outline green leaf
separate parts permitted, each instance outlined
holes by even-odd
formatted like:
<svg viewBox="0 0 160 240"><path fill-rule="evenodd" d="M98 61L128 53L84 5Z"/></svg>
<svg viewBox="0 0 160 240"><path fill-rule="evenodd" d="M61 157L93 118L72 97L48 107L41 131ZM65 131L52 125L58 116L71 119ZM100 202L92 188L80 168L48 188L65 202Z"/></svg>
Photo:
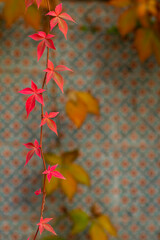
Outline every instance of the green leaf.
<svg viewBox="0 0 160 240"><path fill-rule="evenodd" d="M73 222L73 227L71 232L72 234L76 234L82 232L87 226L89 222L89 216L83 211L79 209L76 209L72 210L69 214Z"/></svg>
<svg viewBox="0 0 160 240"><path fill-rule="evenodd" d="M62 160L62 159L59 155L52 153L45 153L44 156L46 163L51 164L49 165L61 164Z"/></svg>

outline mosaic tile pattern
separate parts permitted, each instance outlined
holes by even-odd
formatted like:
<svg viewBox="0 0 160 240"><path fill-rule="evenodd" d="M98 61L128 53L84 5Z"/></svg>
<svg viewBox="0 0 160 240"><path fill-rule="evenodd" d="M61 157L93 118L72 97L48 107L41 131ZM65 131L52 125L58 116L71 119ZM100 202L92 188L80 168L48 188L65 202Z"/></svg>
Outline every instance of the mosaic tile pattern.
<svg viewBox="0 0 160 240"><path fill-rule="evenodd" d="M123 41L117 36L108 36L105 31L116 22L115 11L104 4L105 3L72 3L66 4L67 12L76 17L79 25L75 26L71 23L67 42L60 33L55 42L57 49L55 64L63 63L75 70L73 74L65 73L65 90L71 87L78 90L91 90L92 94L99 99L101 116L97 117L89 115L81 128L77 130L66 116L65 109L66 96L61 94L53 83L48 87L46 97L48 110L58 110L61 114L57 122L61 137L61 147L55 151L67 151L78 147L81 153L78 161L89 173L92 180L91 188L80 186L77 194L71 204L58 190L47 202L46 216L58 216L64 203L70 209L81 207L88 212L91 205L96 202L102 211L109 215L119 230L119 239L128 240L157 240L160 232L160 197L159 193L160 185L160 71L153 58L144 64L140 63L135 50L128 41ZM40 187L41 181L38 177L42 168L41 160L34 158L27 167L23 167L25 160L26 150L21 144L39 137L39 117L40 109L38 103L36 108L27 121L25 112L24 97L16 92L28 85L32 78L37 84L42 80L45 61L45 57L37 64L36 57L36 43L26 37L33 33L33 29L24 29L23 22L19 22L19 24L15 24L12 29L5 30L5 25L1 26L0 67L1 78L0 95L0 109L1 113L0 130L0 148L1 187L0 202L0 239L15 240L26 239L35 229L35 225L38 219L41 199L34 196L34 191ZM45 128L44 143L45 151L54 151L57 138ZM80 25L88 25L87 18L92 26L96 25L100 28L99 32L93 33L89 31L85 32L80 30ZM57 230L65 235L70 229L68 222L63 222ZM87 239L86 231L76 239Z"/></svg>

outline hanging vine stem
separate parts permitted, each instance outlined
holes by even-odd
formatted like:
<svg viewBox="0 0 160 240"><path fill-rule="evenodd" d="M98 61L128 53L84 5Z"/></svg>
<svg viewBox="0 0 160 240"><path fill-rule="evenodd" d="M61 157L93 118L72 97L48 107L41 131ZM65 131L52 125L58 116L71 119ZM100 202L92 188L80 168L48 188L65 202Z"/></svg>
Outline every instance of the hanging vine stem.
<svg viewBox="0 0 160 240"><path fill-rule="evenodd" d="M44 109L43 105L44 105L43 97L44 87L46 83L46 86L52 77L62 92L63 94L63 85L64 81L61 75L56 72L63 71L73 71L67 67L63 65L59 65L54 68L54 64L49 60L49 48L56 49L52 40L51 39L54 35L49 34L50 30L49 29L51 25L51 30L58 24L60 30L64 35L67 40L67 35L68 27L65 20L69 20L70 21L75 22L71 17L71 16L66 13L62 13L62 3L58 4L55 8L55 12L50 10L50 5L49 0L46 0L47 6L49 11L46 15L54 16L52 17L56 19L50 21L49 27L47 33L40 31L38 33L30 35L29 37L36 41L42 41L38 44L37 51L37 60L39 60L43 54L45 47L47 47L47 52L46 65L47 69L43 70L46 72L43 80L41 89L38 89L37 85L31 80L31 88L26 88L19 91L19 93L32 95L28 98L26 102L26 107L27 117L29 116L30 112L34 109L35 105L35 101L41 103L41 118L40 141L40 145L35 138L34 144L30 142L23 145L27 148L31 149L26 156L26 161L25 165L28 164L34 153L43 160L44 172L43 170L44 177L43 186L43 190L41 193L41 189L37 190L34 194L38 195L42 193L42 201L40 215L40 221L37 225L38 227L34 236L33 240L35 240L37 236L39 231L42 233L44 229L56 235L56 233L52 227L47 223L53 219L51 218L43 218L43 214L45 205L46 193L45 189L46 187L46 176L49 182L53 176L54 177L62 179L66 178L59 172L55 170L57 164L53 166L48 166L48 170L46 167L46 164L43 151L43 125L46 123L51 130L57 134L57 127L55 122L51 119L57 116L59 112L50 112L48 115L47 111L44 115ZM26 9L33 4L35 0L25 0ZM36 0L37 5L39 9L42 0ZM63 18L64 20L60 19Z"/></svg>
<svg viewBox="0 0 160 240"><path fill-rule="evenodd" d="M40 217L44 216L43 215L45 204L46 193L45 189L46 179L46 175L44 175L43 190L42 195L43 193L42 200L41 209L41 213ZM45 161L44 156L42 145L43 133L43 125L41 126L40 135L40 140L41 152L44 168L44 172L46 169L46 165ZM47 46L47 52L46 67L48 67L49 53L49 49ZM45 74L42 85L42 89L44 89L47 73L45 73ZM41 120L43 119L44 111L43 109L43 105L41 105ZM35 240L37 236L39 231L39 226L37 229L34 237L33 240ZM46 0L47 6L50 12L50 5L49 0ZM42 94L43 96L43 93Z"/></svg>

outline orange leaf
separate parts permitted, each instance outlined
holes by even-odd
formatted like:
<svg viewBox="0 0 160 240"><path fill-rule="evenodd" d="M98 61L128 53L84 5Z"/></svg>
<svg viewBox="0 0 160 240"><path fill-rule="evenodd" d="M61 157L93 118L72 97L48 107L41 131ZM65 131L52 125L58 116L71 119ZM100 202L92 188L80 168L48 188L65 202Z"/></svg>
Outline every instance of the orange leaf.
<svg viewBox="0 0 160 240"><path fill-rule="evenodd" d="M136 31L135 45L138 51L139 55L141 61L143 62L151 56L152 52L152 37L153 33L152 30L144 28L141 28Z"/></svg>
<svg viewBox="0 0 160 240"><path fill-rule="evenodd" d="M98 115L99 113L99 105L97 99L92 96L89 92L82 92L78 91L80 92L76 92L76 94L80 100L81 99L84 102L87 107L88 111L88 113L90 113Z"/></svg>
<svg viewBox="0 0 160 240"><path fill-rule="evenodd" d="M130 5L131 3L132 5L132 1L130 0L113 0L109 1L109 4L116 7L126 7Z"/></svg>
<svg viewBox="0 0 160 240"><path fill-rule="evenodd" d="M78 100L77 98L76 101L69 100L66 105L66 112L68 116L73 122L76 126L77 127L79 128L85 120L86 119L87 111L87 106L83 102Z"/></svg>
<svg viewBox="0 0 160 240"><path fill-rule="evenodd" d="M65 170L63 174L66 179L67 180L61 181L60 180L60 185L62 190L66 196L67 196L69 200L73 200L72 199L76 192L77 188L77 183L70 173L69 173L66 171Z"/></svg>
<svg viewBox="0 0 160 240"><path fill-rule="evenodd" d="M132 7L128 9L123 12L120 17L118 21L118 27L121 34L123 36L127 35L129 33L135 29L137 22L137 16L135 7Z"/></svg>

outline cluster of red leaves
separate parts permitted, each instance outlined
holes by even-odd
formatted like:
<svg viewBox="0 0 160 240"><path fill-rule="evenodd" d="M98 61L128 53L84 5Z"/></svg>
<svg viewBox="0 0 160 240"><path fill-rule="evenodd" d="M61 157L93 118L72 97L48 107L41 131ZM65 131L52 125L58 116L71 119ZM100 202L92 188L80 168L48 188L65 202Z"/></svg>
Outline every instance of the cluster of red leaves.
<svg viewBox="0 0 160 240"><path fill-rule="evenodd" d="M43 92L45 91L42 84L42 88L38 88L36 84L31 80L31 88L26 88L18 92L22 94L27 94L32 95L27 98L26 105L27 118L31 112L35 107L35 101L39 102L43 107L44 105ZM50 15L54 17L50 22L51 31L57 24L60 30L64 35L67 39L67 34L68 28L67 23L62 19L69 20L75 22L67 13L62 13L62 3L55 7L55 11L50 11L45 15ZM38 62L44 52L45 48L57 50L56 49L52 40L54 35L48 34L42 31L38 31L40 32L30 35L29 37L36 41L40 41L37 48L37 56ZM63 93L63 86L64 82L62 76L57 72L62 71L73 71L67 67L63 65L59 65L55 68L54 65L48 58L47 68L47 69L43 70L46 72L46 79L45 84L48 84L52 77ZM26 156L26 160L25 165L27 165L30 160L35 153L38 157L43 159L44 161L42 147L35 138L34 144L30 142L23 145L27 148L30 149ZM58 112L45 112L42 117L40 126L42 127L46 123L51 130L57 134L57 128L56 124L52 119L58 115ZM40 221L37 225L39 230L40 234L46 229L47 231L52 232L55 236L56 234L52 227L47 223L53 219L51 218L43 218L42 213L43 215L43 208L42 211ZM59 172L55 170L58 166L57 164L53 166L48 166L47 170L45 166L45 170L42 174L46 175L49 182L53 176L54 177L62 179L66 178ZM26 10L30 6L35 2L34 0L25 0ZM41 193L45 196L43 191L42 193L41 188L34 193L39 196ZM38 9L42 0L36 0L36 5L37 3ZM42 206L44 202L44 198L42 199ZM36 238L37 234L36 232L34 239ZM29 236L28 240L31 238Z"/></svg>

